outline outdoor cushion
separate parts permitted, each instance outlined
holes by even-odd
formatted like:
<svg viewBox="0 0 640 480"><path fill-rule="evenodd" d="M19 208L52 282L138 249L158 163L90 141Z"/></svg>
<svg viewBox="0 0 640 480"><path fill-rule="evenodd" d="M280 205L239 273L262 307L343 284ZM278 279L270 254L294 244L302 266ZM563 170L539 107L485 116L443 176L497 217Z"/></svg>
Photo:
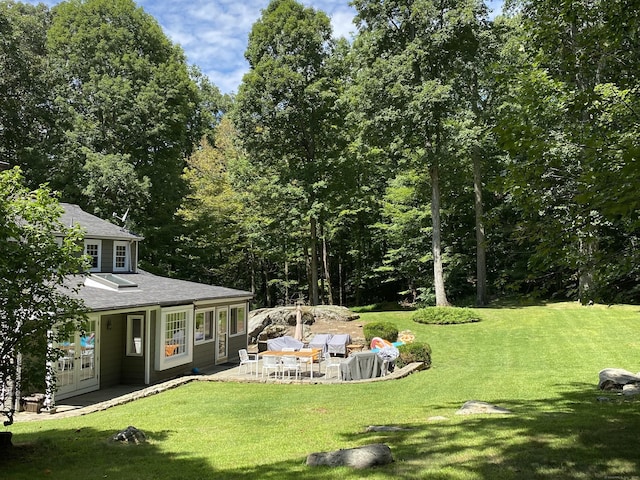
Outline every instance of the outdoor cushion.
<svg viewBox="0 0 640 480"><path fill-rule="evenodd" d="M291 336L283 336L276 338L267 340L267 349L273 351L280 351L286 348L293 348L296 350L298 350L304 346L303 342L297 340Z"/></svg>
<svg viewBox="0 0 640 480"><path fill-rule="evenodd" d="M309 343L309 348L318 348L322 349L322 354L324 357L324 353L327 352L328 348L327 346L332 336L331 334L316 334Z"/></svg>
<svg viewBox="0 0 640 480"><path fill-rule="evenodd" d="M347 350L347 345L351 343L351 339L349 334L337 334L332 337L328 343L328 352L331 354L340 354L346 356Z"/></svg>

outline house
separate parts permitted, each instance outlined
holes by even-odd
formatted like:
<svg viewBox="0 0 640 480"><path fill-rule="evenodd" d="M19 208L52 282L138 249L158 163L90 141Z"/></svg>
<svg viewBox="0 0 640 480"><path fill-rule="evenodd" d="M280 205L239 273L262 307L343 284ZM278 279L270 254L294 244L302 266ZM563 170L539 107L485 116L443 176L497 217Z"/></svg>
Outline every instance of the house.
<svg viewBox="0 0 640 480"><path fill-rule="evenodd" d="M247 316L252 293L245 291L162 277L138 269L138 245L144 239L111 223L85 212L76 205L62 203L64 213L60 220L63 225L79 224L85 231L84 252L93 258L89 275L69 278L69 284L83 283L77 294L90 310L87 328L57 345L64 353L58 361L58 386L56 400L120 384L152 384L200 369L237 360L238 350L247 346Z"/></svg>

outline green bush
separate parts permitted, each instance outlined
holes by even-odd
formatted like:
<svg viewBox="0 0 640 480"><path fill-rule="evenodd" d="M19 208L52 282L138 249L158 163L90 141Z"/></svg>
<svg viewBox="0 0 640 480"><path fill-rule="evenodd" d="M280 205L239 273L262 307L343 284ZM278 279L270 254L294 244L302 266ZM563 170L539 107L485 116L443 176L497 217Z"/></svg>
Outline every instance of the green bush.
<svg viewBox="0 0 640 480"><path fill-rule="evenodd" d="M396 360L395 364L396 368L401 368L413 362L423 362L426 369L431 366L431 348L427 343L419 342L415 342L402 345L398 348L399 352L399 356Z"/></svg>
<svg viewBox="0 0 640 480"><path fill-rule="evenodd" d="M392 343L397 341L398 335L398 329L393 323L385 322L375 322L373 323L365 324L363 328L366 343L369 344L374 337L379 337Z"/></svg>
<svg viewBox="0 0 640 480"><path fill-rule="evenodd" d="M415 311L412 315L412 320L418 323L429 324L438 324L442 325L449 324L459 324L476 322L480 321L479 315L469 308L445 307L427 307Z"/></svg>

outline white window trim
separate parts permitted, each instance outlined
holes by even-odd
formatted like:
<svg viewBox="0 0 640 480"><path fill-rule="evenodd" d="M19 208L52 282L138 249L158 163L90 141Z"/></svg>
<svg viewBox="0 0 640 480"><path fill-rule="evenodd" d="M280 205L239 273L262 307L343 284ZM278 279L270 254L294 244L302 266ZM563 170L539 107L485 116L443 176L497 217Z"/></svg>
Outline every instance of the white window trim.
<svg viewBox="0 0 640 480"><path fill-rule="evenodd" d="M248 334L247 333L248 310L246 304L235 304L229 306L228 321L228 331L229 337L235 337ZM244 326L244 330L239 332L231 333L231 328L232 326L231 319L232 321L231 312L234 308L238 309L239 308L244 308L244 320L243 324Z"/></svg>
<svg viewBox="0 0 640 480"><path fill-rule="evenodd" d="M131 255L130 246L129 242L125 241L113 241L113 272L126 272L130 270L131 260ZM116 258L117 246L125 246L125 258L124 267L118 268L116 265Z"/></svg>
<svg viewBox="0 0 640 480"><path fill-rule="evenodd" d="M157 339L156 344L155 369L159 371L164 370L186 364L191 363L193 359L193 335L194 310L192 305L184 306L161 308L160 315L160 321L157 321L156 334ZM185 338L185 352L167 357L165 354L166 334L166 327L167 315L173 313L179 312L186 312L186 331L184 332Z"/></svg>
<svg viewBox="0 0 640 480"><path fill-rule="evenodd" d="M92 272L101 272L102 265L101 260L102 262L102 240L98 239L84 239L84 253L87 254L87 244L96 244L98 247L97 263L97 267L91 267L89 271Z"/></svg>
<svg viewBox="0 0 640 480"><path fill-rule="evenodd" d="M145 319L144 315L127 315L127 331L126 356L132 356L141 357L144 353L145 323ZM141 335L139 345L139 352L136 352L134 347L133 328L133 320L137 320L136 319L140 321L141 329Z"/></svg>
<svg viewBox="0 0 640 480"><path fill-rule="evenodd" d="M213 342L215 341L216 323L217 319L215 311L215 307L210 307L212 308L198 309L196 310L194 316L194 345L199 345ZM210 339L206 339L199 340L195 339L196 330L195 319L198 313L202 313L206 315L207 313L211 313L211 326L212 336Z"/></svg>

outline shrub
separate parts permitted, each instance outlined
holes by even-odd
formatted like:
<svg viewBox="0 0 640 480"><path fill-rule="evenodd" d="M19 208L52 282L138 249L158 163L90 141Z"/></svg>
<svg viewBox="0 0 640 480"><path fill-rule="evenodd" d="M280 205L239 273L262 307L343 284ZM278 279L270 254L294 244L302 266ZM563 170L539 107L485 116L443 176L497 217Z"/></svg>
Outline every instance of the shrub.
<svg viewBox="0 0 640 480"><path fill-rule="evenodd" d="M420 309L414 312L412 316L412 320L418 323L431 324L459 324L476 322L480 321L479 315L469 308L445 307L429 307Z"/></svg>
<svg viewBox="0 0 640 480"><path fill-rule="evenodd" d="M398 329L394 324L387 322L375 322L364 325L363 330L364 335L366 343L369 344L374 337L379 337L392 343L397 341L398 333Z"/></svg>
<svg viewBox="0 0 640 480"><path fill-rule="evenodd" d="M419 342L416 342L402 345L398 348L399 352L399 356L396 360L395 365L397 368L401 368L413 362L423 362L426 369L431 366L431 348L427 343Z"/></svg>

